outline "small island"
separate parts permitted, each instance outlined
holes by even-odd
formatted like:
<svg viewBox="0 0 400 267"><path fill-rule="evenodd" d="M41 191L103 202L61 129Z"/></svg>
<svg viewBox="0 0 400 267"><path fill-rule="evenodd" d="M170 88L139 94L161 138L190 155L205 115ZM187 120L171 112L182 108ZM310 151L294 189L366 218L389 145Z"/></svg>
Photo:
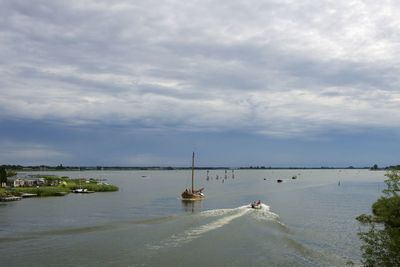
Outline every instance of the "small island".
<svg viewBox="0 0 400 267"><path fill-rule="evenodd" d="M72 192L78 193L97 192L114 192L120 190L117 186L107 183L105 179L83 178L75 178L73 179L66 176L46 175L37 174L31 175L25 175L21 176L16 174L10 177L7 177L7 182L2 184L3 185L0 189L0 201L12 201L27 197L39 197L60 196L64 196Z"/></svg>

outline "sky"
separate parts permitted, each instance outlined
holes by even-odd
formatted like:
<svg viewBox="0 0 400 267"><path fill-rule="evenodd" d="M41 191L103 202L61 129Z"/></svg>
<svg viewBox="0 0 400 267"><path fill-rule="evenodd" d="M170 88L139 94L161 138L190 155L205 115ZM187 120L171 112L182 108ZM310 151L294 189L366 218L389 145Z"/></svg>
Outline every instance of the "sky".
<svg viewBox="0 0 400 267"><path fill-rule="evenodd" d="M309 167L332 166L384 166L400 164L400 9L398 1L313 0L249 0L189 1L117 0L35 0L0 0L0 164L108 166L190 166L192 150L196 152L197 166L270 166L275 167L300 166Z"/></svg>

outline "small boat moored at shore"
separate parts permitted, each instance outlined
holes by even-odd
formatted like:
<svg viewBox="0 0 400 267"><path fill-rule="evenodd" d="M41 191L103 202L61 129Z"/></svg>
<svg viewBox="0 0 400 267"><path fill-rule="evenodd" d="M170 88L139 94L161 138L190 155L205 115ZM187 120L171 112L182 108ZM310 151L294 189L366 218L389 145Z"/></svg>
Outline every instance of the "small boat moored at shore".
<svg viewBox="0 0 400 267"><path fill-rule="evenodd" d="M90 191L85 188L79 188L77 189L71 190L72 193L93 193L96 191Z"/></svg>
<svg viewBox="0 0 400 267"><path fill-rule="evenodd" d="M37 194L29 193L22 193L21 196L23 198L37 197Z"/></svg>

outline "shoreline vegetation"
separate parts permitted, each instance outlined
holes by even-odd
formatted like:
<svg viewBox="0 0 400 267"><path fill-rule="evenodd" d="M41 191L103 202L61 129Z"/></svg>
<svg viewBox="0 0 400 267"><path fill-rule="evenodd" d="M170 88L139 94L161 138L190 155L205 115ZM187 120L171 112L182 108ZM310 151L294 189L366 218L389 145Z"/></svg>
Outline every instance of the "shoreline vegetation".
<svg viewBox="0 0 400 267"><path fill-rule="evenodd" d="M22 186L14 187L0 188L0 198L3 198L3 200L14 197L39 197L62 196L68 195L70 193L74 190L79 188L94 192L114 192L120 190L117 186L104 182L104 180L99 180L91 178L90 179L82 178L71 179L67 176L43 175L34 175L30 177L32 178L41 179L42 183L43 184L31 186Z"/></svg>
<svg viewBox="0 0 400 267"><path fill-rule="evenodd" d="M371 210L372 214L363 214L355 218L361 223L362 227L358 234L362 242L363 242L361 248L363 255L362 263L366 266L400 266L400 180L400 170L390 170L385 175L388 179L385 180L386 188L382 191L383 195L378 200L372 204Z"/></svg>

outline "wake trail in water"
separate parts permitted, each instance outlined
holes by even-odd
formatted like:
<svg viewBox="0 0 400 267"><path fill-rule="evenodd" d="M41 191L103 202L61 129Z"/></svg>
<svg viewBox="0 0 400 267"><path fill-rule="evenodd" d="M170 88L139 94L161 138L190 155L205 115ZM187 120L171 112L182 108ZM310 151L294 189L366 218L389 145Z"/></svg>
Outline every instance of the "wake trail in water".
<svg viewBox="0 0 400 267"><path fill-rule="evenodd" d="M213 221L197 227L183 231L182 233L172 235L171 237L161 242L158 245L148 246L152 249L158 249L168 247L177 247L192 241L201 237L208 232L213 231L222 227L230 223L234 220L241 217L246 214L248 214L253 218L260 220L269 220L267 221L276 220L279 216L274 213L269 211L269 206L262 204L262 208L258 210L253 209L246 205L231 209L218 209L205 211L198 214L196 216L205 218L222 217Z"/></svg>
<svg viewBox="0 0 400 267"><path fill-rule="evenodd" d="M277 214L270 211L270 207L268 205L262 204L261 203L262 208L257 210L251 209L253 211L251 214L252 218L253 218L260 221L267 221L276 220L280 217Z"/></svg>

